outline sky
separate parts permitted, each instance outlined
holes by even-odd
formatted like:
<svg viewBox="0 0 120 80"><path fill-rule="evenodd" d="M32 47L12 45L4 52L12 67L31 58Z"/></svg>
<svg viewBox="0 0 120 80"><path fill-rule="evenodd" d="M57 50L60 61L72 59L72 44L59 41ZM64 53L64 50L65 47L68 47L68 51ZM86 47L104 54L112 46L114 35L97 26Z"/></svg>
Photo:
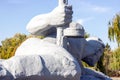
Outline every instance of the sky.
<svg viewBox="0 0 120 80"><path fill-rule="evenodd" d="M0 0L0 36L0 43L3 39L4 40L11 37L17 33L23 33L27 35L28 34L29 34L27 30L26 31L26 26L29 21L35 16L41 14L48 13L54 9L58 4L58 0ZM105 44L108 43L111 45L111 48L115 48L116 46L115 44L109 41L108 36L108 22L112 20L116 13L120 12L120 4L119 6L120 0L68 0L68 4L73 6L73 21L79 22L84 27L85 31L91 35L92 36L98 37L102 39Z"/></svg>

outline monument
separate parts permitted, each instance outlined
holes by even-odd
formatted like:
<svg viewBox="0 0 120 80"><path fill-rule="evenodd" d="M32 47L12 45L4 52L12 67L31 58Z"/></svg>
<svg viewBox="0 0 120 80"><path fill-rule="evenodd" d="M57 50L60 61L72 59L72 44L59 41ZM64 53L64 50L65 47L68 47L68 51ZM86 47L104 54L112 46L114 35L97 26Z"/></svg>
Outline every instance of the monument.
<svg viewBox="0 0 120 80"><path fill-rule="evenodd" d="M17 49L15 54L16 55L11 58L7 60L0 60L0 80L111 80L109 77L104 74L100 72L94 71L90 69L86 68L84 68L81 61L87 62L86 63L91 66L94 66L100 58L103 52L105 46L101 39L100 39L96 37L91 37L86 39L84 38L85 32L83 26L78 23L72 21L72 15L73 11L72 10L72 6L69 6L67 0L59 0L58 6L52 11L49 13L36 16L33 18L31 20L28 24L27 27L28 32L29 32L34 35L42 36L46 36L45 37L44 39L34 38L30 38L23 42Z"/></svg>

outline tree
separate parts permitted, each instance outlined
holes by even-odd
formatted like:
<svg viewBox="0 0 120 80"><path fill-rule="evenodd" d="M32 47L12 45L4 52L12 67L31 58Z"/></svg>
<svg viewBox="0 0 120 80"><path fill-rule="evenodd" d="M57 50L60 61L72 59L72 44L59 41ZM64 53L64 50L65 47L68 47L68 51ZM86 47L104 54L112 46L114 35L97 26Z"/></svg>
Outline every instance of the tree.
<svg viewBox="0 0 120 80"><path fill-rule="evenodd" d="M112 53L111 50L110 45L107 43L105 46L104 52L99 61L98 60L97 69L98 67L100 71L108 75L109 72L108 67L109 63L110 65L110 58Z"/></svg>
<svg viewBox="0 0 120 80"><path fill-rule="evenodd" d="M17 48L21 45L21 43L27 39L28 38L34 37L42 39L45 37L41 36L37 36L31 35L27 35L19 33L16 33L13 37L5 39L5 40L1 42L3 44L1 45L0 46L0 59L7 59L13 56L14 56L15 53Z"/></svg>
<svg viewBox="0 0 120 80"><path fill-rule="evenodd" d="M2 40L2 44L0 48L0 58L5 59L9 58L13 56L14 56L15 52L17 48L27 37L25 34L22 34L19 33L15 34L12 38L8 38L3 41Z"/></svg>
<svg viewBox="0 0 120 80"><path fill-rule="evenodd" d="M111 55L110 55L108 68L110 72L110 75L113 76L120 77L120 47L119 47L113 51Z"/></svg>
<svg viewBox="0 0 120 80"><path fill-rule="evenodd" d="M115 14L117 15L113 18L112 22L109 22L108 27L109 25L108 32L108 37L110 41L116 41L119 47L120 43L120 12L119 14Z"/></svg>
<svg viewBox="0 0 120 80"><path fill-rule="evenodd" d="M90 37L90 34L86 32L85 33L84 38L86 38Z"/></svg>

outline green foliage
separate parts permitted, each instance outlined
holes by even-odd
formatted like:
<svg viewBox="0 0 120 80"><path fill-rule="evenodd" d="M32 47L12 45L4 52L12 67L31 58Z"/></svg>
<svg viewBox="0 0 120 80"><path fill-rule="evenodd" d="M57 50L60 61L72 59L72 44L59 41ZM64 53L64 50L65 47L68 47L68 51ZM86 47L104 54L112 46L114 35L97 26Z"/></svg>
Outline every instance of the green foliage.
<svg viewBox="0 0 120 80"><path fill-rule="evenodd" d="M109 44L106 44L104 51L104 53L96 65L93 67L88 66L86 63L82 62L82 65L83 63L84 67L88 67L96 70L104 73L107 75L115 77L114 76L120 77L120 48L119 46L116 50L112 51Z"/></svg>
<svg viewBox="0 0 120 80"><path fill-rule="evenodd" d="M91 67L86 64L87 63L82 62L85 67L88 67L93 69L98 70L110 76L120 76L120 47L118 47L115 51L111 51L111 49L109 45L110 44L106 44L105 50L103 55L95 66L96 67ZM14 56L16 50L21 43L28 38L35 37L36 37L36 36L32 35L27 36L24 34L16 33L18 34L15 34L12 38L8 38L3 41L2 40L2 45L0 45L0 58L2 59L6 59L11 57ZM88 38L90 35L86 33L85 36L85 38ZM45 37L41 36L37 36L37 39L38 38L39 38L43 39ZM112 33L109 34L113 35Z"/></svg>
<svg viewBox="0 0 120 80"><path fill-rule="evenodd" d="M120 14L115 14L117 15L113 18L112 22L109 22L109 23L108 27L109 25L108 31L108 37L110 41L115 41L115 39L119 47L120 41Z"/></svg>
<svg viewBox="0 0 120 80"><path fill-rule="evenodd" d="M110 57L109 62L108 68L109 72L108 75L113 76L115 76L120 77L120 47L117 48L117 49L113 51Z"/></svg>
<svg viewBox="0 0 120 80"><path fill-rule="evenodd" d="M46 37L45 36L41 36L31 35L31 34L26 37L28 38L38 38L42 39Z"/></svg>
<svg viewBox="0 0 120 80"><path fill-rule="evenodd" d="M108 68L110 67L108 66L110 63L110 58L112 53L111 50L110 45L107 43L104 50L104 53L101 58L102 63L98 65L102 65L102 67L100 67L100 71L106 74L110 73L109 72Z"/></svg>
<svg viewBox="0 0 120 80"><path fill-rule="evenodd" d="M13 37L5 39L6 40L2 41L2 45L0 47L0 59L7 59L13 56L14 56L16 50L20 45L20 44L28 38L34 37L42 39L45 37L41 36L37 36L31 35L26 36L25 34L16 33Z"/></svg>
<svg viewBox="0 0 120 80"><path fill-rule="evenodd" d="M8 38L3 41L2 42L2 46L0 48L0 58L2 59L6 59L11 57L14 56L16 50L19 45L26 39L26 36L27 35L18 33L16 34L11 38Z"/></svg>
<svg viewBox="0 0 120 80"><path fill-rule="evenodd" d="M111 56L110 59L109 69L115 71L120 71L120 47L116 49Z"/></svg>
<svg viewBox="0 0 120 80"><path fill-rule="evenodd" d="M111 51L105 51L105 54L104 52L105 56L105 60L102 60L105 62L103 63L107 65L103 65L105 66L105 70L106 70L108 75L113 76L120 76L120 12L119 14L115 14L117 15L113 18L112 22L109 22L108 35L109 40L112 41L116 41L118 45L118 48L116 50L109 52Z"/></svg>
<svg viewBox="0 0 120 80"><path fill-rule="evenodd" d="M116 50L112 51L110 47L107 43L105 48L104 55L102 56L102 59L101 59L102 63L100 63L102 65L102 67L99 67L100 71L110 76L120 76L120 73L119 73L120 72L120 47L118 47ZM99 63L98 64L99 64Z"/></svg>
<svg viewBox="0 0 120 80"><path fill-rule="evenodd" d="M104 54L103 54L98 62L95 67L95 69L100 71L101 72L102 72L106 74L105 67L103 64Z"/></svg>
<svg viewBox="0 0 120 80"><path fill-rule="evenodd" d="M86 33L85 34L84 38L86 38L90 37L90 34Z"/></svg>

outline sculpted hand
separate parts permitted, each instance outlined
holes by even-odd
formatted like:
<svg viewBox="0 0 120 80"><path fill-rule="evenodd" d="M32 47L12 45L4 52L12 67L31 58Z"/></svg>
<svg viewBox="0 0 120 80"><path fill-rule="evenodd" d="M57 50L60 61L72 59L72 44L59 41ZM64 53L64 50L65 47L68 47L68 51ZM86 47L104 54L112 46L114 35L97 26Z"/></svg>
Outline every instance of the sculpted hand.
<svg viewBox="0 0 120 80"><path fill-rule="evenodd" d="M59 0L59 4L58 7L55 8L50 14L50 25L61 26L63 26L70 23L72 20L72 15L73 11L72 10L72 6L67 5L65 2L65 0Z"/></svg>
<svg viewBox="0 0 120 80"><path fill-rule="evenodd" d="M45 32L47 32L47 30L54 26L57 26L55 27L59 26L63 26L70 23L72 20L72 12L73 14L72 10L72 6L69 6L64 3L64 0L59 0L59 4L58 7L57 7L51 12L47 14L44 14L33 17L27 25L27 27L26 27L29 33L30 31L31 34L38 35L45 35Z"/></svg>

